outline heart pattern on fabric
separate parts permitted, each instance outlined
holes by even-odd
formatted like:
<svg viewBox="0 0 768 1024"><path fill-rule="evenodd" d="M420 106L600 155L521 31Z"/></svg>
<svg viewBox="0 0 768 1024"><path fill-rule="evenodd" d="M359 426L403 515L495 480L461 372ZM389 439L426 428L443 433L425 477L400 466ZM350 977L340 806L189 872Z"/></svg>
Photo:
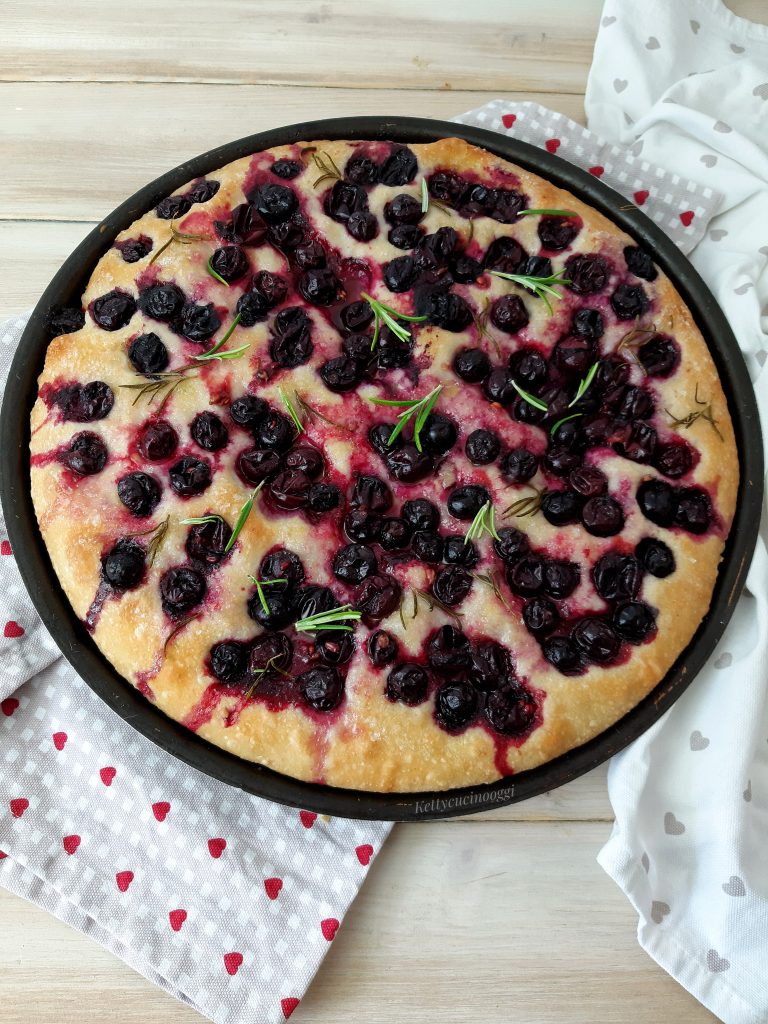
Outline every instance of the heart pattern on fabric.
<svg viewBox="0 0 768 1024"><path fill-rule="evenodd" d="M214 838L208 840L208 849L211 856L215 859L219 859L227 846L226 841L222 838Z"/></svg>
<svg viewBox="0 0 768 1024"><path fill-rule="evenodd" d="M177 909L169 912L169 921L172 931L179 932L187 918L187 911L183 909Z"/></svg>
<svg viewBox="0 0 768 1024"><path fill-rule="evenodd" d="M556 139L550 139L545 142L545 147L549 153L554 154L556 153L561 144L560 140L555 138Z"/></svg>
<svg viewBox="0 0 768 1024"><path fill-rule="evenodd" d="M733 897L741 897L746 895L746 888L742 879L738 876L732 875L728 882L722 884L722 888L725 893Z"/></svg>
<svg viewBox="0 0 768 1024"><path fill-rule="evenodd" d="M504 114L501 118L502 123L505 128L510 129L514 124L518 116L514 114Z"/></svg>
<svg viewBox="0 0 768 1024"><path fill-rule="evenodd" d="M666 834L675 836L683 834L685 831L685 825L680 821L676 817L672 812L666 812L664 819L664 829Z"/></svg>
<svg viewBox="0 0 768 1024"><path fill-rule="evenodd" d="M728 235L727 230L723 229L712 229L709 233L709 237L714 241L719 241Z"/></svg>
<svg viewBox="0 0 768 1024"><path fill-rule="evenodd" d="M714 663L714 667L718 669L725 669L731 666L733 659L731 653L725 652L717 657Z"/></svg>
<svg viewBox="0 0 768 1024"><path fill-rule="evenodd" d="M730 968L730 962L725 958L721 958L715 949L709 949L706 956L706 963L709 970L713 972L721 972Z"/></svg>
<svg viewBox="0 0 768 1024"><path fill-rule="evenodd" d="M768 100L768 81L755 87L752 93L755 96L760 98L764 100Z"/></svg>
<svg viewBox="0 0 768 1024"><path fill-rule="evenodd" d="M339 927L339 921L334 918L328 918L323 920L322 920L320 925L323 936L328 942L332 941Z"/></svg>
<svg viewBox="0 0 768 1024"><path fill-rule="evenodd" d="M235 976L243 962L243 955L239 952L231 952L224 955L223 959L225 968L227 972L230 976Z"/></svg>
<svg viewBox="0 0 768 1024"><path fill-rule="evenodd" d="M697 35L701 27L699 22L695 20L689 20L689 24L693 33Z"/></svg>
<svg viewBox="0 0 768 1024"><path fill-rule="evenodd" d="M660 44L658 39L654 36L650 36L645 45L645 48L649 50L656 50L660 48Z"/></svg>
<svg viewBox="0 0 768 1024"><path fill-rule="evenodd" d="M356 855L359 862L362 866L368 866L373 854L373 847L369 844L363 844L356 847Z"/></svg>
<svg viewBox="0 0 768 1024"><path fill-rule="evenodd" d="M101 780L105 786L110 787L116 775L116 768L109 766L100 769L99 773Z"/></svg>
<svg viewBox="0 0 768 1024"><path fill-rule="evenodd" d="M125 870L116 873L115 878L117 887L121 893L125 893L128 889L134 879L134 875L133 871Z"/></svg>
<svg viewBox="0 0 768 1024"><path fill-rule="evenodd" d="M731 42L730 47L731 51L735 54L741 54L745 52L745 48L742 46Z"/></svg>
<svg viewBox="0 0 768 1024"><path fill-rule="evenodd" d="M743 799L747 802L751 802L752 798L752 793L751 778L748 782L747 786L743 792Z"/></svg>
<svg viewBox="0 0 768 1024"><path fill-rule="evenodd" d="M303 826L308 829L313 826L317 818L317 813L301 810L299 816Z"/></svg>
<svg viewBox="0 0 768 1024"><path fill-rule="evenodd" d="M81 843L81 837L78 835L70 835L64 837L62 841L63 848L68 855L73 855L79 847Z"/></svg>
<svg viewBox="0 0 768 1024"><path fill-rule="evenodd" d="M29 800L25 798L15 798L10 800L9 805L11 813L14 818L21 818L29 806Z"/></svg>
<svg viewBox="0 0 768 1024"><path fill-rule="evenodd" d="M616 16L604 16L601 21L602 27L608 27L617 21Z"/></svg>
<svg viewBox="0 0 768 1024"><path fill-rule="evenodd" d="M705 749L709 746L710 742L709 738L703 736L699 730L695 730L691 733L690 740L690 749L693 751L700 751Z"/></svg>
<svg viewBox="0 0 768 1024"><path fill-rule="evenodd" d="M62 751L66 744L68 737L67 733L62 731L52 734L52 741L54 746L57 751Z"/></svg>
<svg viewBox="0 0 768 1024"><path fill-rule="evenodd" d="M19 702L17 698L13 697L8 697L0 702L0 709L5 717L11 717L18 708L19 706Z"/></svg>
<svg viewBox="0 0 768 1024"><path fill-rule="evenodd" d="M627 88L628 80L625 80L616 78L613 82L613 86L616 93L619 94L623 92Z"/></svg>
<svg viewBox="0 0 768 1024"><path fill-rule="evenodd" d="M604 173L604 167L600 165L596 165L589 168L589 173L597 177L601 177Z"/></svg>
<svg viewBox="0 0 768 1024"><path fill-rule="evenodd" d="M717 120L713 126L714 131L725 134L732 132L731 126L721 120Z"/></svg>
<svg viewBox="0 0 768 1024"><path fill-rule="evenodd" d="M281 999L281 1008L285 1019L287 1020L292 1014L298 1006L300 1002L299 998L291 997L288 997Z"/></svg>
<svg viewBox="0 0 768 1024"><path fill-rule="evenodd" d="M690 210L682 212L679 217L682 224L686 227L690 226L695 217L694 211Z"/></svg>
<svg viewBox="0 0 768 1024"><path fill-rule="evenodd" d="M0 555L5 556L12 556L12 549L9 541L7 539L0 542Z"/></svg>
<svg viewBox="0 0 768 1024"><path fill-rule="evenodd" d="M742 284L734 289L734 294L741 296L745 294L754 287L753 282L747 281Z"/></svg>
<svg viewBox="0 0 768 1024"><path fill-rule="evenodd" d="M23 628L14 620L10 620L5 624L4 631L4 637L7 639L17 639L23 636L25 632Z"/></svg>
<svg viewBox="0 0 768 1024"><path fill-rule="evenodd" d="M264 885L267 896L271 900L276 900L278 897L283 887L283 883L282 879L276 877L264 879Z"/></svg>
<svg viewBox="0 0 768 1024"><path fill-rule="evenodd" d="M666 902L653 900L651 907L651 918L654 923L658 924L662 923L663 918L670 913L670 907Z"/></svg>
<svg viewBox="0 0 768 1024"><path fill-rule="evenodd" d="M713 154L703 154L700 158L700 162L705 166L709 168L714 167L717 163L717 156Z"/></svg>
<svg viewBox="0 0 768 1024"><path fill-rule="evenodd" d="M160 801L162 802L157 802L152 805L152 809L154 816L158 822L164 822L172 806L166 801Z"/></svg>
<svg viewBox="0 0 768 1024"><path fill-rule="evenodd" d="M641 857L641 864L646 874L648 874L650 866L650 863L648 855L645 851Z"/></svg>
<svg viewBox="0 0 768 1024"><path fill-rule="evenodd" d="M648 198L649 194L649 190L639 190L634 193L633 197L637 205L641 206L645 203Z"/></svg>

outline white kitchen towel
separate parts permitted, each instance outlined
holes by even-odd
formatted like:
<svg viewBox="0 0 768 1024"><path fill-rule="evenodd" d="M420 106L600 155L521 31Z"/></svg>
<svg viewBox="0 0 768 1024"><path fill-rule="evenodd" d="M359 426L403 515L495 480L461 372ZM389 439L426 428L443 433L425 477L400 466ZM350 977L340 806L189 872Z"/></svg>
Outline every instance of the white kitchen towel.
<svg viewBox="0 0 768 1024"><path fill-rule="evenodd" d="M651 956L727 1024L764 1024L768 1019L768 557L766 516L745 591L733 620L708 666L666 716L610 765L609 793L617 817L613 835L599 856L602 865L627 894L639 913L638 939ZM609 0L605 5L586 97L589 126L607 140L709 185L724 195L722 206L690 257L726 313L743 350L756 387L764 428L768 417L768 101L768 29L737 18L717 0Z"/></svg>

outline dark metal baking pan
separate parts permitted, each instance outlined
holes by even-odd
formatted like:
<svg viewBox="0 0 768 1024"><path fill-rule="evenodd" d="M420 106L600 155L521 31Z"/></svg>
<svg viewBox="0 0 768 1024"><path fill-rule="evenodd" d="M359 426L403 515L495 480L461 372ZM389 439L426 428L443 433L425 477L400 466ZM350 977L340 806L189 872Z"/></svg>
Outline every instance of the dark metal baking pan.
<svg viewBox="0 0 768 1024"><path fill-rule="evenodd" d="M9 535L20 571L37 611L67 659L101 699L134 728L168 752L202 772L257 796L331 815L388 820L425 820L462 814L515 802L553 789L580 776L615 754L655 722L685 690L712 652L732 614L745 580L758 530L762 497L763 457L756 400L736 339L708 288L676 246L636 207L626 205L615 191L566 161L525 143L485 130L437 121L404 117L348 117L286 126L238 140L189 160L144 187L104 219L72 253L44 292L29 321L13 360L0 419L1 495ZM78 305L92 271L117 234L179 187L236 159L273 146L314 139L384 139L404 143L426 143L455 135L543 176L595 207L649 250L679 290L705 336L719 371L733 420L741 463L737 508L709 611L688 647L649 696L600 736L544 765L494 783L445 792L375 794L304 783L243 760L212 745L165 716L123 679L102 655L74 613L59 584L38 529L30 494L29 419L48 342L44 325L46 313L53 304Z"/></svg>

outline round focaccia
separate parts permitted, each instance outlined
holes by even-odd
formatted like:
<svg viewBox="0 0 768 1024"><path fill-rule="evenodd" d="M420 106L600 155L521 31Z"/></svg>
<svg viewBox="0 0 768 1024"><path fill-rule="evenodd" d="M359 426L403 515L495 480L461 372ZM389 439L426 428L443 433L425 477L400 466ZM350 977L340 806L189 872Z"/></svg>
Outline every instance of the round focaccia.
<svg viewBox="0 0 768 1024"><path fill-rule="evenodd" d="M739 470L733 430L717 371L693 316L651 255L594 209L542 178L457 138L408 147L384 142L313 141L256 153L187 186L133 223L98 262L78 309L51 310L50 343L31 420L32 493L39 524L58 577L78 617L117 671L168 715L223 749L298 779L377 792L446 789L496 780L552 759L606 730L654 688L687 644L707 611L735 504Z"/></svg>

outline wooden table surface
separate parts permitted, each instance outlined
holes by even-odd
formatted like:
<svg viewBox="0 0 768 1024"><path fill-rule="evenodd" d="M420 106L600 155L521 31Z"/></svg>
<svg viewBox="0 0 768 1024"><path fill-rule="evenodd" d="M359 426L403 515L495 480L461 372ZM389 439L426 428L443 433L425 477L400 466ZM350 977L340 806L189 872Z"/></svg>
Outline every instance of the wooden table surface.
<svg viewBox="0 0 768 1024"><path fill-rule="evenodd" d="M157 0L3 0L0 9L0 133L3 137L0 200L0 318L30 308L59 265L95 222L146 181L188 157L226 141L283 123L344 114L390 114L449 117L493 98L533 99L583 121L583 95L601 8L600 0L334 0L187 0L183 3ZM716 1020L642 952L635 939L636 914L594 860L612 827L603 768L552 794L503 810L449 822L396 827L294 1020L306 1023L467 1021L572 1024L580 1021L696 1024ZM91 941L18 898L0 889L0 1016L5 1024L141 1024L147 1021L194 1024L204 1018L157 989ZM729 0L729 6L743 17L768 21L766 0Z"/></svg>

